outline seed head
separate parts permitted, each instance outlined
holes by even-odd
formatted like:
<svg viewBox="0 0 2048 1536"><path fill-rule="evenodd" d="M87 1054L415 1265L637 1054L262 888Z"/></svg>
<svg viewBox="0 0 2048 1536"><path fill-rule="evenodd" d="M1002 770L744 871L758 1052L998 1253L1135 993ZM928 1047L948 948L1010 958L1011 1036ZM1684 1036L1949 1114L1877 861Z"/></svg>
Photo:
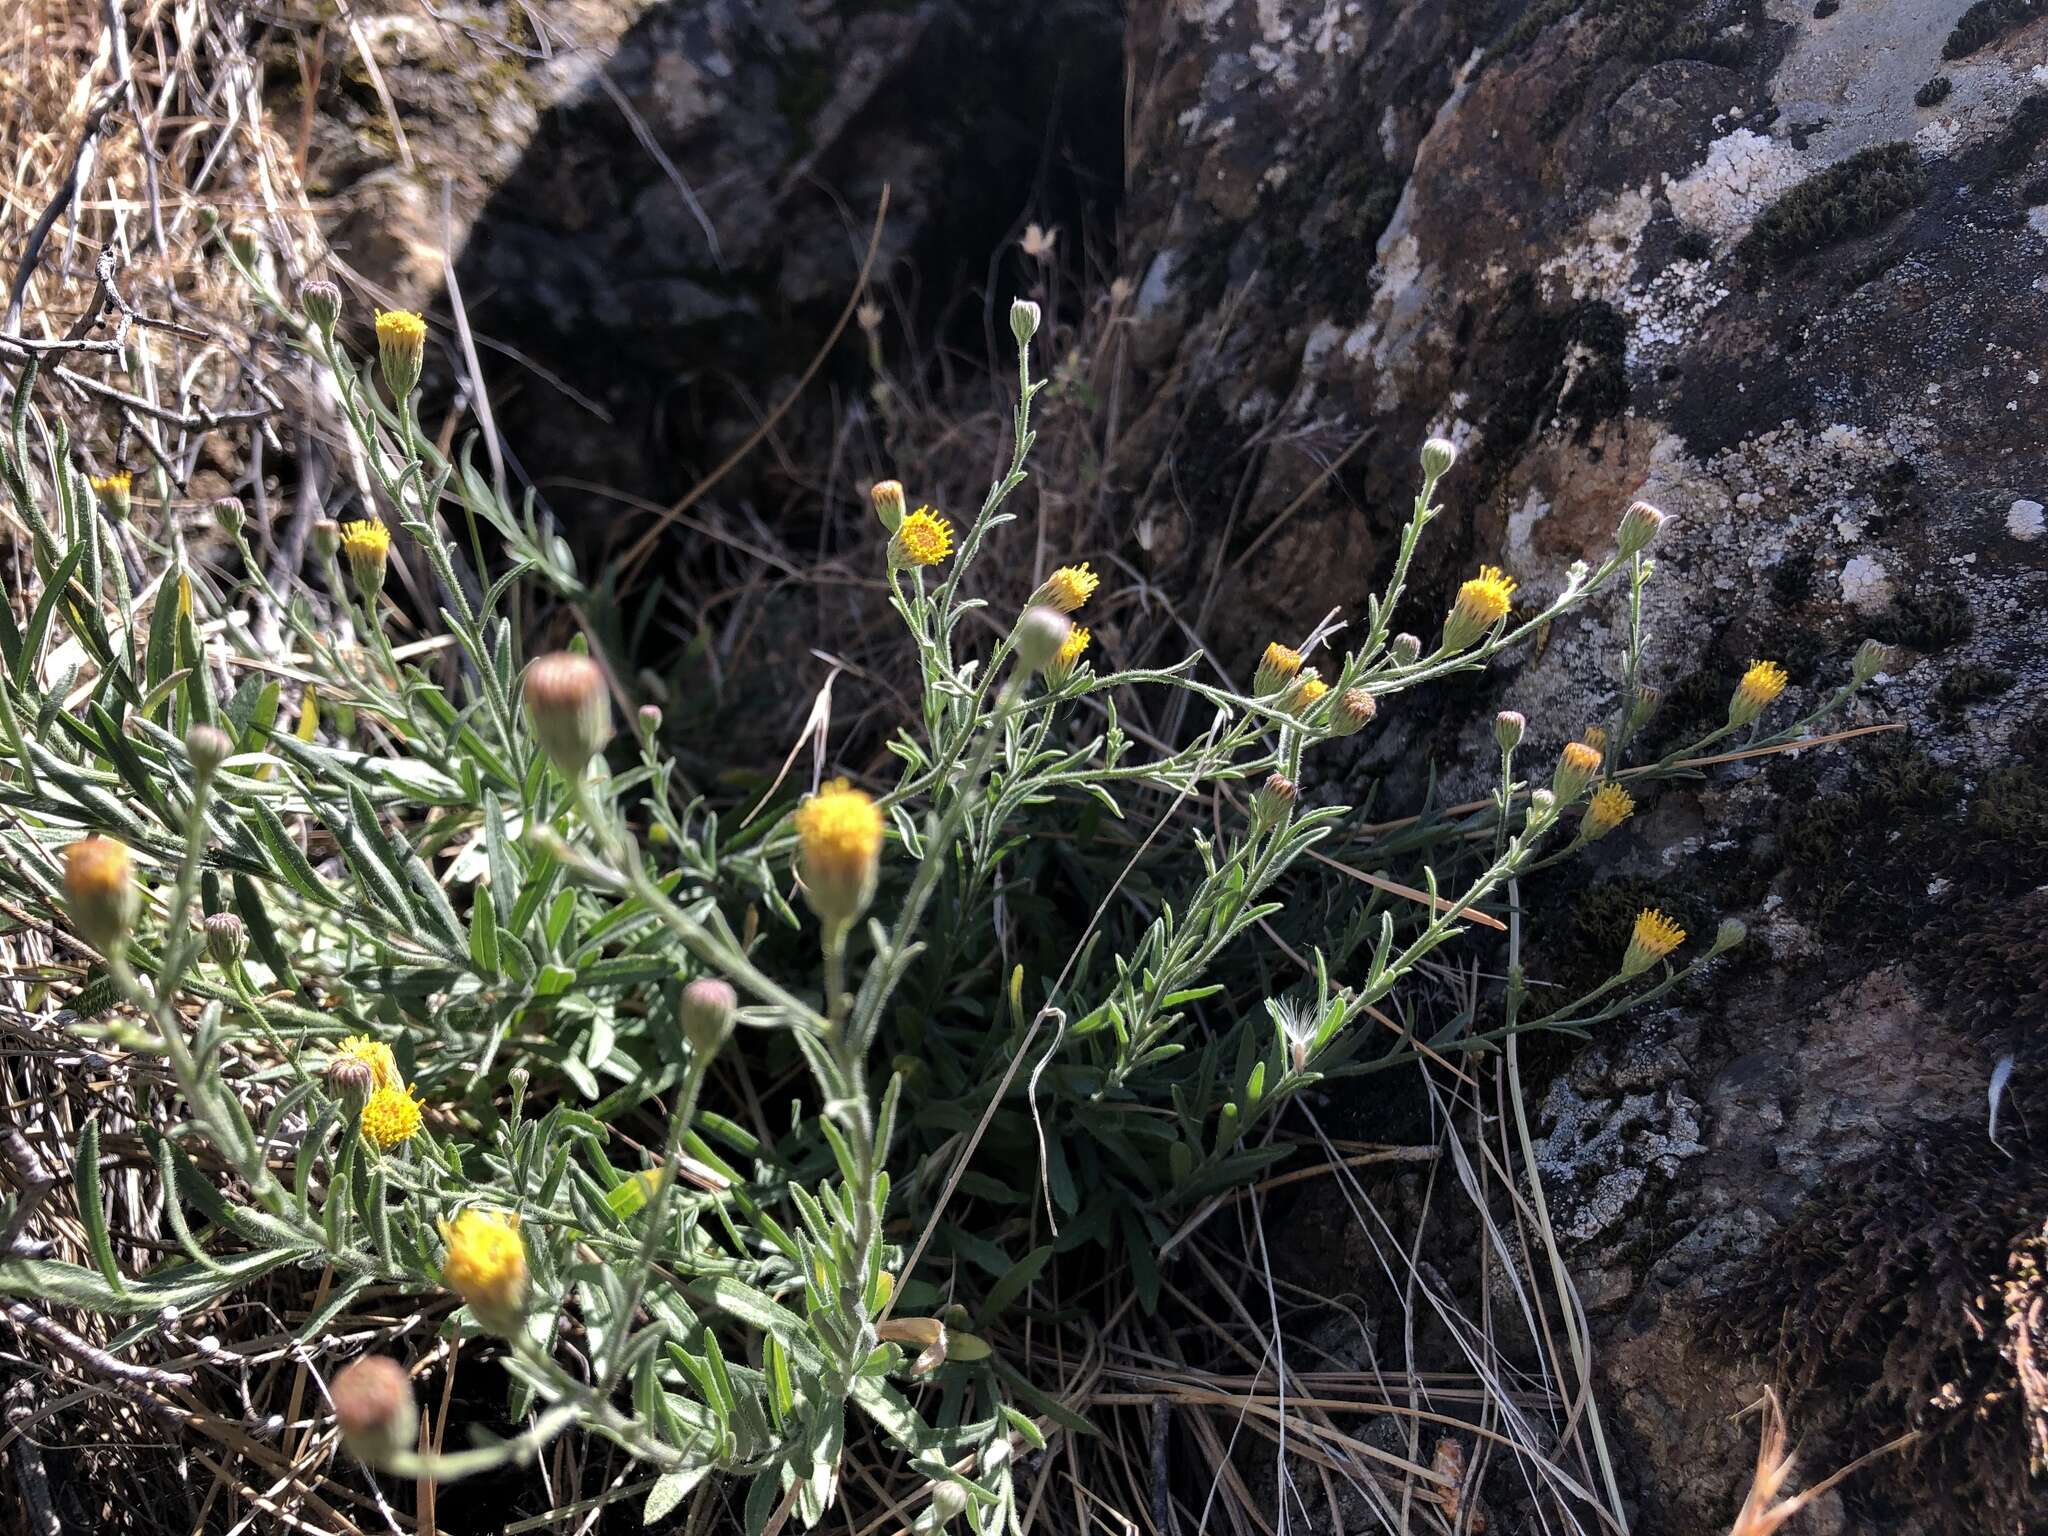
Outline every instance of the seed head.
<svg viewBox="0 0 2048 1536"><path fill-rule="evenodd" d="M387 385L396 399L403 400L412 393L421 375L426 328L423 317L411 311L379 311L375 321L380 366Z"/></svg>
<svg viewBox="0 0 2048 1536"><path fill-rule="evenodd" d="M805 897L812 909L827 925L850 923L864 911L872 899L878 874L883 828L882 810L869 795L840 778L828 784L799 807L792 818L798 838L798 864Z"/></svg>
<svg viewBox="0 0 2048 1536"><path fill-rule="evenodd" d="M1753 722L1784 692L1789 680L1785 669L1774 661L1752 661L1731 698L1729 708L1729 725L1741 728Z"/></svg>
<svg viewBox="0 0 2048 1536"><path fill-rule="evenodd" d="M1462 584L1453 606L1446 616L1443 639L1444 650L1453 652L1463 650L1508 615L1516 582L1494 566L1482 566L1478 575Z"/></svg>
<svg viewBox="0 0 2048 1536"><path fill-rule="evenodd" d="M399 1362L383 1356L363 1356L336 1373L329 1387L338 1429L349 1451L370 1466L381 1467L416 1445L419 1415L415 1392L408 1373Z"/></svg>
<svg viewBox="0 0 2048 1536"><path fill-rule="evenodd" d="M925 505L903 517L888 545L888 560L892 569L933 566L944 561L952 552L953 528L949 521Z"/></svg>
<svg viewBox="0 0 2048 1536"><path fill-rule="evenodd" d="M141 903L134 881L129 849L117 840L95 835L69 845L65 851L64 885L67 905L75 930L96 948L107 954L117 950L131 931Z"/></svg>
<svg viewBox="0 0 2048 1536"><path fill-rule="evenodd" d="M1634 977L1673 952L1685 941L1686 933L1682 927L1656 909L1644 909L1637 918L1621 966L1623 977Z"/></svg>
<svg viewBox="0 0 2048 1536"><path fill-rule="evenodd" d="M437 1223L447 1249L441 1265L442 1281L461 1298L484 1329L502 1337L514 1337L523 1326L529 1287L529 1271L517 1215L470 1208L459 1213L453 1220Z"/></svg>
<svg viewBox="0 0 2048 1536"><path fill-rule="evenodd" d="M535 738L545 755L571 782L580 778L591 758L601 751L612 733L609 695L601 666L586 654L563 651L542 656L529 665L522 688L526 710Z"/></svg>

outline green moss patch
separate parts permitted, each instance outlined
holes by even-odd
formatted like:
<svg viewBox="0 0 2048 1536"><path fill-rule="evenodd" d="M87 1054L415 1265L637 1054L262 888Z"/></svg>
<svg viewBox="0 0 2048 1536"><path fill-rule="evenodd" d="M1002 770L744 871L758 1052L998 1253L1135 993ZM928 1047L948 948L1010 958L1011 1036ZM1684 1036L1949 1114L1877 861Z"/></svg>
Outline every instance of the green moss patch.
<svg viewBox="0 0 2048 1536"><path fill-rule="evenodd" d="M1969 56L2030 21L2048 14L2048 0L1976 0L1960 17L1945 43L1942 56L1946 60L1956 60Z"/></svg>
<svg viewBox="0 0 2048 1536"><path fill-rule="evenodd" d="M1914 145L1903 141L1868 148L1804 181L1766 209L1738 249L1745 258L1758 264L1785 265L1810 253L1874 233L1898 214L1915 205L1926 190L1926 171Z"/></svg>

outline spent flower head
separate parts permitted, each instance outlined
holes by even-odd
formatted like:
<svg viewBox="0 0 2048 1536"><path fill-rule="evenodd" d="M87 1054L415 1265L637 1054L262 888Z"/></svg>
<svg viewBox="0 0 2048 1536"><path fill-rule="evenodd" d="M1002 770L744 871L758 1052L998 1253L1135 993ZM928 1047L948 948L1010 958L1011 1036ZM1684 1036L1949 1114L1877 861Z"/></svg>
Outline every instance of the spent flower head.
<svg viewBox="0 0 2048 1536"><path fill-rule="evenodd" d="M1753 722L1784 692L1789 680L1786 670L1775 661L1753 661L1743 676L1730 700L1728 720L1731 727L1743 727Z"/></svg>
<svg viewBox="0 0 2048 1536"><path fill-rule="evenodd" d="M1686 932L1679 924L1655 909L1645 909L1637 916L1621 966L1621 974L1626 978L1632 978L1675 951L1685 940Z"/></svg>
<svg viewBox="0 0 2048 1536"><path fill-rule="evenodd" d="M484 1329L502 1337L514 1337L523 1326L529 1287L528 1265L518 1215L471 1208L437 1224L447 1249L441 1264L442 1281L461 1298Z"/></svg>
<svg viewBox="0 0 2048 1536"><path fill-rule="evenodd" d="M927 506L921 506L903 518L891 537L888 548L888 560L892 569L929 567L943 562L953 550L953 528L950 522Z"/></svg>
<svg viewBox="0 0 2048 1536"><path fill-rule="evenodd" d="M878 874L883 832L883 813L872 797L842 778L829 783L799 806L792 817L798 840L798 865L805 898L819 918L829 924L845 925L861 915L872 899Z"/></svg>

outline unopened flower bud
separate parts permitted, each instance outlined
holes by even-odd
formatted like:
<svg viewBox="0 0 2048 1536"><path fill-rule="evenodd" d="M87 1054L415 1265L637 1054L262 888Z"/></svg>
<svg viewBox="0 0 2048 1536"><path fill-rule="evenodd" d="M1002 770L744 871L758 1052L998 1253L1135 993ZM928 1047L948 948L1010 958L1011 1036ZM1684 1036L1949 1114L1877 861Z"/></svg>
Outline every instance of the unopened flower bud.
<svg viewBox="0 0 2048 1536"><path fill-rule="evenodd" d="M1653 718L1663 701L1663 692L1653 687L1638 685L1630 702L1628 717L1628 729L1631 735L1638 732Z"/></svg>
<svg viewBox="0 0 2048 1536"><path fill-rule="evenodd" d="M1071 637L1073 623L1058 609L1042 604L1034 604L1023 611L1014 633L1015 646L1020 665L1031 673L1041 671L1053 660Z"/></svg>
<svg viewBox="0 0 2048 1536"><path fill-rule="evenodd" d="M342 546L342 533L339 523L332 519L320 519L313 524L310 541L314 554L323 561L336 558Z"/></svg>
<svg viewBox="0 0 2048 1536"><path fill-rule="evenodd" d="M1722 920L1718 926L1712 949L1717 953L1731 949L1740 945L1745 941L1747 933L1746 925L1738 919L1728 918Z"/></svg>
<svg viewBox="0 0 2048 1536"><path fill-rule="evenodd" d="M727 982L719 978L703 977L689 982L683 990L680 1010L682 1031L694 1057L707 1060L718 1050L732 1029L738 1000L735 989Z"/></svg>
<svg viewBox="0 0 2048 1536"><path fill-rule="evenodd" d="M1010 326L1013 334L1020 346L1028 344L1039 328L1041 317L1040 307L1036 303L1023 299L1015 299L1010 310Z"/></svg>
<svg viewBox="0 0 2048 1536"><path fill-rule="evenodd" d="M191 727L184 738L188 757L200 780L210 779L233 752L233 742L226 733L217 727L201 723Z"/></svg>
<svg viewBox="0 0 2048 1536"><path fill-rule="evenodd" d="M1390 653L1396 664L1404 666L1413 664L1421 655L1421 642L1417 636L1407 632L1403 632L1395 635L1390 643Z"/></svg>
<svg viewBox="0 0 2048 1536"><path fill-rule="evenodd" d="M300 292L301 309L308 321L318 329L329 340L340 315L341 296L338 288L332 283L321 279L305 283Z"/></svg>
<svg viewBox="0 0 2048 1536"><path fill-rule="evenodd" d="M325 1084L330 1093L347 1108L352 1115L359 1114L376 1088L376 1069L369 1061L356 1054L336 1054L330 1060L323 1073Z"/></svg>
<svg viewBox="0 0 2048 1536"><path fill-rule="evenodd" d="M386 1356L363 1356L336 1373L329 1388L341 1437L352 1454L371 1467L381 1467L417 1446L419 1412L414 1387L404 1367Z"/></svg>
<svg viewBox="0 0 2048 1536"><path fill-rule="evenodd" d="M965 1489L950 1481L939 1481L934 1485L931 1498L926 1509L919 1518L916 1528L920 1536L942 1531L967 1510L971 1498Z"/></svg>
<svg viewBox="0 0 2048 1536"><path fill-rule="evenodd" d="M590 759L603 748L611 733L610 699L602 670L590 656L572 652L558 652L539 658L528 667L524 685L524 702L536 739L549 760L569 779L579 779Z"/></svg>
<svg viewBox="0 0 2048 1536"><path fill-rule="evenodd" d="M1279 822L1291 812L1298 799L1298 789L1296 783L1275 771L1253 796L1253 819L1256 826L1262 828Z"/></svg>
<svg viewBox="0 0 2048 1536"><path fill-rule="evenodd" d="M1557 800L1552 791L1542 788L1531 790L1527 822L1530 826L1539 826L1549 821L1556 813Z"/></svg>
<svg viewBox="0 0 2048 1536"><path fill-rule="evenodd" d="M208 954L215 964L225 970L231 969L243 959L248 947L246 928L239 916L230 912L219 912L207 915L201 924Z"/></svg>
<svg viewBox="0 0 2048 1536"><path fill-rule="evenodd" d="M906 512L906 501L904 489L900 481L891 479L878 482L871 489L871 500L878 518L887 533L894 535Z"/></svg>
<svg viewBox="0 0 2048 1536"><path fill-rule="evenodd" d="M1852 659L1852 677L1856 686L1865 685L1878 675L1896 664L1895 654L1890 647L1875 639L1865 639Z"/></svg>
<svg viewBox="0 0 2048 1536"><path fill-rule="evenodd" d="M1453 442L1443 437L1431 437L1425 443L1421 451L1421 461L1425 477L1432 481L1440 478L1452 468L1457 458L1457 449Z"/></svg>
<svg viewBox="0 0 2048 1536"><path fill-rule="evenodd" d="M216 526L230 539L239 538L246 522L246 509L239 497L224 496L214 500L211 506L211 512Z"/></svg>
<svg viewBox="0 0 2048 1536"><path fill-rule="evenodd" d="M1524 738L1526 727L1526 719L1521 713L1510 710L1497 712L1494 728L1495 741L1504 752L1511 752L1516 749Z"/></svg>
<svg viewBox="0 0 2048 1536"><path fill-rule="evenodd" d="M1375 718L1378 704L1372 694L1361 686L1345 690L1329 713L1328 723L1333 735L1350 736L1361 730Z"/></svg>
<svg viewBox="0 0 2048 1536"><path fill-rule="evenodd" d="M65 849L64 891L73 926L91 945L105 953L118 949L132 929L140 904L129 849L117 840L95 835L70 845Z"/></svg>
<svg viewBox="0 0 2048 1536"><path fill-rule="evenodd" d="M1616 543L1623 557L1633 556L1645 549L1653 542L1668 519L1662 511L1645 501L1637 500L1627 508L1616 529Z"/></svg>
<svg viewBox="0 0 2048 1536"><path fill-rule="evenodd" d="M640 706L636 714L637 725L643 737L651 740L658 735L663 721L663 712L659 706L650 703Z"/></svg>
<svg viewBox="0 0 2048 1536"><path fill-rule="evenodd" d="M403 401L418 384L422 369L426 326L422 315L407 311L384 311L378 313L375 323L380 367L386 382L394 397Z"/></svg>
<svg viewBox="0 0 2048 1536"><path fill-rule="evenodd" d="M1329 692L1328 685L1321 680L1318 669L1309 667L1303 669L1275 702L1277 707L1294 715L1303 715Z"/></svg>

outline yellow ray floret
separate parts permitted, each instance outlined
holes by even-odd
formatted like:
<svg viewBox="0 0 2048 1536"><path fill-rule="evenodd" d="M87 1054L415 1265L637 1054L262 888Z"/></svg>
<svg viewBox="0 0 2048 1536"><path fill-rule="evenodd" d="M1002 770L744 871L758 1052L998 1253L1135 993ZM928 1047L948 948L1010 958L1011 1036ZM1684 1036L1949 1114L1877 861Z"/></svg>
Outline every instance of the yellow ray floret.
<svg viewBox="0 0 2048 1536"><path fill-rule="evenodd" d="M417 353L423 349L427 326L421 314L408 311L381 311L376 314L375 325L376 337L380 348L390 348Z"/></svg>
<svg viewBox="0 0 2048 1536"><path fill-rule="evenodd" d="M1090 570L1086 561L1077 565L1060 567L1049 576L1032 599L1034 603L1049 605L1064 613L1072 613L1081 607L1096 591L1100 578Z"/></svg>
<svg viewBox="0 0 2048 1536"><path fill-rule="evenodd" d="M1656 909L1645 909L1637 916L1621 968L1625 976L1634 976L1675 951L1685 940L1686 932L1680 925Z"/></svg>
<svg viewBox="0 0 2048 1536"><path fill-rule="evenodd" d="M1461 585L1453 609L1453 617L1476 634L1484 631L1507 615L1517 583L1495 566L1482 566L1476 576Z"/></svg>
<svg viewBox="0 0 2048 1536"><path fill-rule="evenodd" d="M1612 831L1634 812L1634 801L1628 791L1616 783L1610 782L1601 786L1594 794L1588 806L1583 824L1583 833L1588 840L1597 839Z"/></svg>
<svg viewBox="0 0 2048 1536"><path fill-rule="evenodd" d="M373 1087L378 1089L403 1087L403 1079L390 1046L367 1035L354 1035L343 1040L336 1049L335 1058L351 1058L361 1062L371 1070Z"/></svg>
<svg viewBox="0 0 2048 1536"><path fill-rule="evenodd" d="M1786 670L1774 661L1753 661L1743 676L1730 702L1730 719L1732 724L1742 725L1753 721L1784 692L1789 680Z"/></svg>

